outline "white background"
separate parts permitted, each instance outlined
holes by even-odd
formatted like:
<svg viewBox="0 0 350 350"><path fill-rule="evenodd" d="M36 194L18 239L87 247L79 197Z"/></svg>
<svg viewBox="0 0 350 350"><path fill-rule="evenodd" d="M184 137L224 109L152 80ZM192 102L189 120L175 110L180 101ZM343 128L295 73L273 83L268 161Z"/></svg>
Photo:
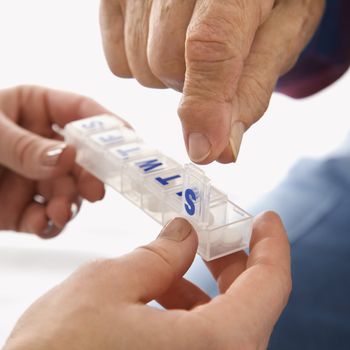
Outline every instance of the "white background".
<svg viewBox="0 0 350 350"><path fill-rule="evenodd" d="M171 91L160 91L143 88L134 81L117 79L109 71L102 52L98 23L98 0L62 0L58 1L36 0L0 0L0 88L21 84L37 84L72 91L91 96L129 121L146 141L183 163L188 161L182 140L181 128L175 111L181 95ZM119 255L151 240L161 228L117 194L108 190L106 200L94 205L85 204L80 214L69 226L63 235L48 242L25 234L0 233L0 345L4 341L17 318L30 303L52 286L60 281L82 263L96 257ZM348 102L350 87L350 76L348 74L330 88L311 98L299 102L276 94L272 99L270 107L264 118L246 133L238 164L225 166L216 164L205 167L207 174L238 204L246 208L264 192L272 188L285 174L293 162L301 156L320 156L340 143L349 129Z"/></svg>

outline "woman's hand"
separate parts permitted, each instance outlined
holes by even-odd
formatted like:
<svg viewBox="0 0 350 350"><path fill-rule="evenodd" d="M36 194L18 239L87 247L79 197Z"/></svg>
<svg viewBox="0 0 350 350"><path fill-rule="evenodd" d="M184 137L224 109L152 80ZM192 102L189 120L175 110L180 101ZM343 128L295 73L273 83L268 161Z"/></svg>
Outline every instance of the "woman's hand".
<svg viewBox="0 0 350 350"><path fill-rule="evenodd" d="M104 195L104 188L101 182L75 164L75 151L73 147L65 145L59 136L53 131L52 126L56 124L61 127L74 120L98 114L110 112L89 98L70 93L29 86L22 86L0 91L0 230L12 230L33 233L45 238L53 237L59 233L80 207L82 197L92 201L100 200Z"/></svg>
<svg viewBox="0 0 350 350"><path fill-rule="evenodd" d="M131 349L192 349L210 350L239 349L266 349L274 325L287 302L291 287L290 254L288 239L278 216L273 213L265 213L255 220L249 256L241 252L209 262L208 267L217 281L221 294L212 299L196 286L182 277L193 261L197 247L197 237L192 227L186 220L179 218L169 223L154 242L122 257L93 262L81 268L69 278L46 294L30 307L18 322L3 350L82 349L86 350ZM155 299L168 310L155 309L145 304Z"/></svg>

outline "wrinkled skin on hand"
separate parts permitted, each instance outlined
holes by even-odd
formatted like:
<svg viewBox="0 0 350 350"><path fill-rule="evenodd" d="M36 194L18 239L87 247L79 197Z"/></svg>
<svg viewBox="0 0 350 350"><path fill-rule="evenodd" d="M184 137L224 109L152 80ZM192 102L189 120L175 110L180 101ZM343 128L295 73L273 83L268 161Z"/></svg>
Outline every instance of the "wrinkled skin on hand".
<svg viewBox="0 0 350 350"><path fill-rule="evenodd" d="M171 88L182 92L183 96L178 112L182 123L184 139L191 160L201 164L206 164L216 160L225 163L231 162L237 158L241 142L244 132L262 116L267 108L273 91L278 78L291 68L317 28L324 9L325 0L224 0L101 0L100 22L105 52L109 66L113 73L120 77L135 77L142 85L154 88Z"/></svg>

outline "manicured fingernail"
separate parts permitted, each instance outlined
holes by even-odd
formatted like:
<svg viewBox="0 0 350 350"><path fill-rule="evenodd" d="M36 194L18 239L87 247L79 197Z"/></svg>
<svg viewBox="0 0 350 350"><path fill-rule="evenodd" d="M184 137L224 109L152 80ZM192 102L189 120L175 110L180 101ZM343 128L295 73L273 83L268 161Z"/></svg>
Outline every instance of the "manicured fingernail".
<svg viewBox="0 0 350 350"><path fill-rule="evenodd" d="M43 232L43 236L50 236L57 228L54 224L52 220L49 220L45 229Z"/></svg>
<svg viewBox="0 0 350 350"><path fill-rule="evenodd" d="M230 138L230 143L233 155L233 161L234 163L237 159L239 153L240 147L242 141L243 135L245 131L245 127L243 123L239 121L237 121L232 125L231 129Z"/></svg>
<svg viewBox="0 0 350 350"><path fill-rule="evenodd" d="M163 229L158 237L160 238L164 238L179 242L184 241L190 234L192 230L192 227L188 221L182 218L175 218L166 225Z"/></svg>
<svg viewBox="0 0 350 350"><path fill-rule="evenodd" d="M79 208L77 204L76 203L72 203L71 206L71 219L73 219L77 214L79 210Z"/></svg>
<svg viewBox="0 0 350 350"><path fill-rule="evenodd" d="M47 201L45 197L39 194L37 194L33 196L34 203L35 202L39 204L45 204Z"/></svg>
<svg viewBox="0 0 350 350"><path fill-rule="evenodd" d="M67 146L67 145L63 143L61 144L56 146L46 151L43 158L43 165L49 166L53 166L57 165L59 158L62 153Z"/></svg>
<svg viewBox="0 0 350 350"><path fill-rule="evenodd" d="M200 162L206 159L209 155L211 151L211 145L207 137L200 133L192 133L189 135L188 150L189 156L193 162Z"/></svg>

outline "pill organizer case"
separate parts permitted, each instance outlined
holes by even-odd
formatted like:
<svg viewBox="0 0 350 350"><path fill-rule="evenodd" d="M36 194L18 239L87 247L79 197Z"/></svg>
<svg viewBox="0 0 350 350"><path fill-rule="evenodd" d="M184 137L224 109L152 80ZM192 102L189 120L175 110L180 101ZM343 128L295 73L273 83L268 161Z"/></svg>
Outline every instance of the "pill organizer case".
<svg viewBox="0 0 350 350"><path fill-rule="evenodd" d="M226 194L211 185L209 179L200 168L192 164L188 164L183 167L175 161L149 146L140 139L135 132L125 126L122 122L112 115L100 115L68 123L61 132L64 136L67 143L75 146L77 150L77 163L102 181L116 190L159 223L165 225L169 220L180 216L189 220L197 231L199 241L198 252L201 257L209 261L249 247L253 217L230 201Z"/></svg>

